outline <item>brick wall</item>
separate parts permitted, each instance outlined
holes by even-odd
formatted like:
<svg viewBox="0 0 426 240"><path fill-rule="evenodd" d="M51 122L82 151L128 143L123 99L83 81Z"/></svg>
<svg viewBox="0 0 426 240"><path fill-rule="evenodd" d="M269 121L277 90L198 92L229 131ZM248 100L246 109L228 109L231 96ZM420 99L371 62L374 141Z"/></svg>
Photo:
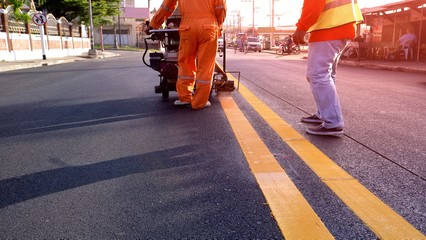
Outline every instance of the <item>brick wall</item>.
<svg viewBox="0 0 426 240"><path fill-rule="evenodd" d="M42 48L41 43L41 41L39 40L33 40L32 43L33 49L41 49Z"/></svg>
<svg viewBox="0 0 426 240"><path fill-rule="evenodd" d="M49 40L48 43L48 48L51 49L61 49L61 46L60 41L56 40Z"/></svg>
<svg viewBox="0 0 426 240"><path fill-rule="evenodd" d="M24 40L26 39L12 39L12 46L13 50L30 50L29 40L28 39Z"/></svg>
<svg viewBox="0 0 426 240"><path fill-rule="evenodd" d="M4 39L0 39L0 51L4 50L8 50L6 47L6 40Z"/></svg>

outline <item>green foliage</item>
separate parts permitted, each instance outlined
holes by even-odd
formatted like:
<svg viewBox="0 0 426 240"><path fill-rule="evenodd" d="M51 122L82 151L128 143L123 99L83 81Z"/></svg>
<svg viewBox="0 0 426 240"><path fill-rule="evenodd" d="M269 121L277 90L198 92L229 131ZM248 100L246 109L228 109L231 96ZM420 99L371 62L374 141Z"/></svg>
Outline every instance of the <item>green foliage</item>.
<svg viewBox="0 0 426 240"><path fill-rule="evenodd" d="M94 26L101 26L111 24L114 22L114 16L118 15L119 11L119 2L121 1L114 1L99 0L95 1L92 1L92 6L93 22Z"/></svg>
<svg viewBox="0 0 426 240"><path fill-rule="evenodd" d="M70 21L77 18L80 22L83 22L88 25L90 21L89 16L89 4L88 0L43 0L46 2L38 8L41 9L46 9L50 13L51 13L58 18L63 16ZM94 26L100 26L109 24L113 23L114 17L118 15L120 0L92 0L92 17Z"/></svg>
<svg viewBox="0 0 426 240"><path fill-rule="evenodd" d="M38 5L42 5L43 4L47 1L45 0L38 0L37 3L38 1Z"/></svg>
<svg viewBox="0 0 426 240"><path fill-rule="evenodd" d="M14 15L16 20L24 22L28 22L30 19L30 17L26 14L21 12L20 9L25 2L24 0L12 0L8 1L8 4L11 4L13 8Z"/></svg>
<svg viewBox="0 0 426 240"><path fill-rule="evenodd" d="M0 8L5 8L9 5L13 5L14 1L15 2L17 1L9 0L0 0ZM39 6L45 3L47 1L45 0L38 0L34 3L37 3ZM30 3L35 0L22 0L24 1L19 1L25 3L29 6L30 6Z"/></svg>
<svg viewBox="0 0 426 240"><path fill-rule="evenodd" d="M37 0L37 10L42 11L46 11L52 14L57 18L64 16L69 21L76 19L88 25L90 21L89 16L89 4L88 0ZM120 0L92 0L92 15L93 25L97 27L114 23L114 17L118 15L119 12ZM24 3L30 6L31 0L0 0L0 6L5 9L7 6L12 5L14 10L14 14L16 19L24 22L30 20L29 16L20 12L20 9Z"/></svg>

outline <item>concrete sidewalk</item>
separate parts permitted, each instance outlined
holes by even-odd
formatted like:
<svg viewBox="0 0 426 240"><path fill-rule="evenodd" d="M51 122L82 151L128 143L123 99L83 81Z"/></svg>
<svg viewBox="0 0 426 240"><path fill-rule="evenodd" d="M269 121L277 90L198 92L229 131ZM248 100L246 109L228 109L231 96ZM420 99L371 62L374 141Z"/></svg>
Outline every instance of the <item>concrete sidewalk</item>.
<svg viewBox="0 0 426 240"><path fill-rule="evenodd" d="M361 61L353 60L341 60L340 63L346 65L363 67L375 69L382 69L395 71L412 72L422 73L426 73L426 62L404 61L391 61L369 60L359 60Z"/></svg>
<svg viewBox="0 0 426 240"><path fill-rule="evenodd" d="M119 56L119 53L112 51L111 52L107 51L97 51L97 56L90 56L86 54L78 56L71 56L56 58L49 58L45 60L39 59L34 60L12 61L6 61L0 62L0 72L3 72L28 68L38 67L51 65L67 63L77 61L108 58L110 57Z"/></svg>

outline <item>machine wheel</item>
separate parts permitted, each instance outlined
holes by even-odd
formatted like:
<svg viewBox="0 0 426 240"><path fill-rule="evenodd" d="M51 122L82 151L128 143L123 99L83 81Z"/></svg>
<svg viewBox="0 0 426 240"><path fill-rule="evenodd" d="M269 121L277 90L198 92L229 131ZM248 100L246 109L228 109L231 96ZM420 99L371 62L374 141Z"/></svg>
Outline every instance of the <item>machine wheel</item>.
<svg viewBox="0 0 426 240"><path fill-rule="evenodd" d="M162 93L162 97L165 98L169 98L169 91L163 90Z"/></svg>
<svg viewBox="0 0 426 240"><path fill-rule="evenodd" d="M168 78L162 77L160 81L160 86L163 99L164 98L168 98L169 96L169 90L167 84L168 80L166 79Z"/></svg>
<svg viewBox="0 0 426 240"><path fill-rule="evenodd" d="M283 54L283 52L282 48L278 48L280 49L277 49L276 54L281 55Z"/></svg>

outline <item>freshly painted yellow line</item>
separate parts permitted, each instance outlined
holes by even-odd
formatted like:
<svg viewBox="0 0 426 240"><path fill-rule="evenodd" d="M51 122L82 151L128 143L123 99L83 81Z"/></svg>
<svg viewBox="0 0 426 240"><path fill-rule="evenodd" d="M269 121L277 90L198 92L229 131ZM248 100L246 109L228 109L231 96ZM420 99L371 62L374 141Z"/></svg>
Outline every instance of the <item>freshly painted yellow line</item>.
<svg viewBox="0 0 426 240"><path fill-rule="evenodd" d="M264 195L277 223L286 239L334 239L331 234L310 206L309 204L282 168L241 111L236 104L230 95L226 93L223 94L219 93L219 99L230 124L252 171Z"/></svg>
<svg viewBox="0 0 426 240"><path fill-rule="evenodd" d="M323 153L294 129L261 101L242 84L240 83L239 92L253 107L276 132L282 139L321 179L369 228L381 239L426 239L426 237L387 205L367 189L360 183ZM229 76L230 80L238 81L234 77Z"/></svg>

